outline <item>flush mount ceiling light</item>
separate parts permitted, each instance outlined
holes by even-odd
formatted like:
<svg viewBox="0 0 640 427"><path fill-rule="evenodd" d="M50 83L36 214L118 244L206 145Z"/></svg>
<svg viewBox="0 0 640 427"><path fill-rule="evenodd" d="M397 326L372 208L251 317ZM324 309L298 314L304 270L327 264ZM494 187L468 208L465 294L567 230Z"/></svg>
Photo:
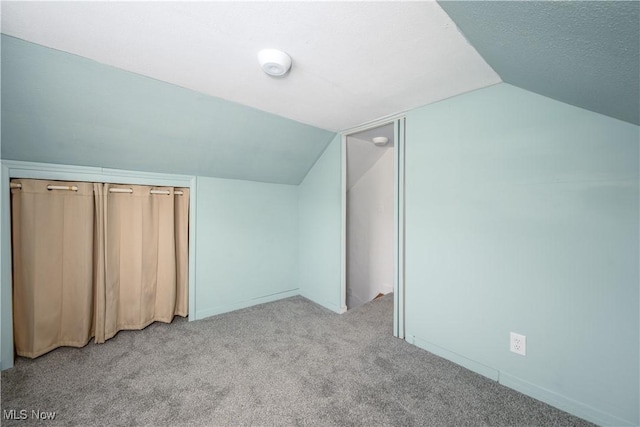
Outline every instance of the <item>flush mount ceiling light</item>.
<svg viewBox="0 0 640 427"><path fill-rule="evenodd" d="M378 146L382 146L387 144L389 140L388 138L383 136L378 136L380 137L376 137L372 138L372 142L376 145Z"/></svg>
<svg viewBox="0 0 640 427"><path fill-rule="evenodd" d="M289 71L292 62L290 56L284 52L276 49L263 49L258 54L258 60L264 72L269 75L277 77L284 76Z"/></svg>

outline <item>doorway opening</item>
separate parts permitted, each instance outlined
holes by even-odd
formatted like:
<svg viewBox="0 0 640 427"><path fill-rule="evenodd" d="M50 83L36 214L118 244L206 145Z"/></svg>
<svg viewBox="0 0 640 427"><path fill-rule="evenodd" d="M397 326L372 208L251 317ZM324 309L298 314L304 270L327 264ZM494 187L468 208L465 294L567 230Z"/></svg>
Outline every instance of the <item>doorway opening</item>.
<svg viewBox="0 0 640 427"><path fill-rule="evenodd" d="M345 133L343 137L343 259L343 306L350 310L382 296L393 292L394 306L394 336L404 338L403 250L404 238L403 180L404 118L371 125Z"/></svg>

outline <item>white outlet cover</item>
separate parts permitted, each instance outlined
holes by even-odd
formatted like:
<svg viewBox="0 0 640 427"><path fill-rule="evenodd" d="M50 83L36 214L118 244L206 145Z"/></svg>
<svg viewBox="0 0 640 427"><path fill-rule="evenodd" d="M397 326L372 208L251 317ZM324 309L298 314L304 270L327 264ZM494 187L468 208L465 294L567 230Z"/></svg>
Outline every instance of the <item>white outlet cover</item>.
<svg viewBox="0 0 640 427"><path fill-rule="evenodd" d="M526 336L511 332L510 335L510 351L519 355L526 356Z"/></svg>

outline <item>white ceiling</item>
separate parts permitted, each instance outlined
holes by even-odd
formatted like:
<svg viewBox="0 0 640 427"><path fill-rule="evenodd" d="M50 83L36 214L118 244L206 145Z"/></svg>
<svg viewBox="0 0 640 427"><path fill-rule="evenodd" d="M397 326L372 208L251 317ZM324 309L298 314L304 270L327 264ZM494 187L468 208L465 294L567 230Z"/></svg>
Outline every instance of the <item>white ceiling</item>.
<svg viewBox="0 0 640 427"><path fill-rule="evenodd" d="M456 26L438 4L432 1L410 2L116 2L105 1L67 2L12 2L2 1L2 33L95 60L99 62L255 108L332 131L344 130L367 122L499 82L499 77L457 30ZM261 48L277 48L288 52L293 60L292 70L286 78L271 78L261 71L256 56Z"/></svg>

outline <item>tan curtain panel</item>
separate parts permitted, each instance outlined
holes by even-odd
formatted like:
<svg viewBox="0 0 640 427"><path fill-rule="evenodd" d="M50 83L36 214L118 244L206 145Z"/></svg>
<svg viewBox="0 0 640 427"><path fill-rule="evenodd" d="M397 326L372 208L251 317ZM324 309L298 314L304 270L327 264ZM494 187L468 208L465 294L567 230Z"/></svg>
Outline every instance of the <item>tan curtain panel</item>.
<svg viewBox="0 0 640 427"><path fill-rule="evenodd" d="M177 287L175 213L173 187L125 186L105 184L106 208L105 327L105 340L109 338L122 329L141 329L155 321L172 322L176 307ZM112 190L131 190L131 192L114 192ZM151 194L151 190L168 194Z"/></svg>
<svg viewBox="0 0 640 427"><path fill-rule="evenodd" d="M178 196L172 187L160 187L90 183L68 183L32 180L13 180L22 189L12 189L12 200L14 279L14 324L16 349L20 356L36 357L60 346L84 346L94 335L96 343L102 343L124 329L142 329L154 321L171 322L175 315L187 316L188 312L188 243L189 189L180 187ZM47 189L47 185L74 185L77 191Z"/></svg>
<svg viewBox="0 0 640 427"><path fill-rule="evenodd" d="M106 205L105 184L99 183L93 183L94 195L95 216L94 227L94 258L93 285L95 290L94 295L94 323L95 327L94 334L96 343L104 343L106 339L105 334L106 294L106 287L105 283L106 277L106 253L105 249L106 241Z"/></svg>
<svg viewBox="0 0 640 427"><path fill-rule="evenodd" d="M93 335L93 244L94 210L93 185L88 183L33 180L11 180L15 184L22 184L22 189L11 189L12 210L13 278L14 339L17 355L34 358L60 346L85 346ZM77 191L47 189L49 185L77 187Z"/></svg>

